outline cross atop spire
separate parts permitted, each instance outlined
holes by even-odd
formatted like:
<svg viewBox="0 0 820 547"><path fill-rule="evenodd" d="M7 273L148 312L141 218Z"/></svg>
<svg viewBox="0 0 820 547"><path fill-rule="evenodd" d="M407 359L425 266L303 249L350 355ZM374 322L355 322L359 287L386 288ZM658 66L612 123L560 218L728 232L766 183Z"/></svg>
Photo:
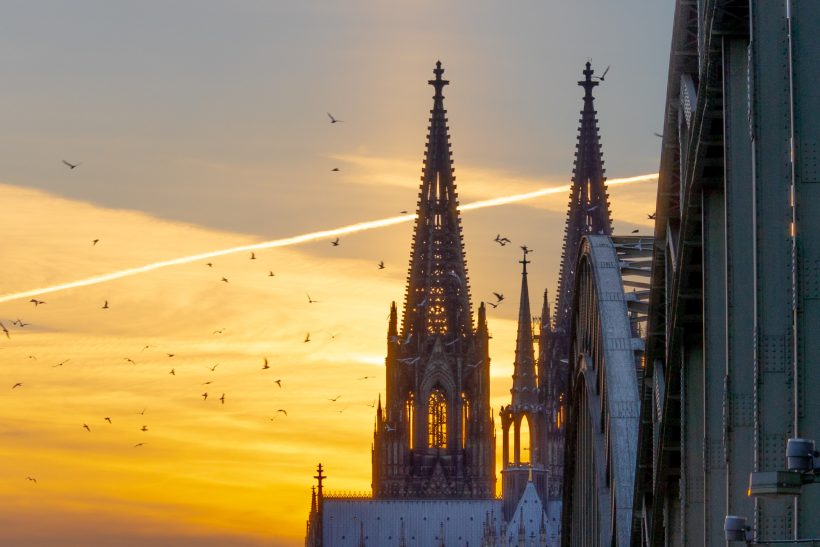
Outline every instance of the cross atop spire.
<svg viewBox="0 0 820 547"><path fill-rule="evenodd" d="M585 96L584 98L585 102L593 100L592 91L594 87L599 85L599 82L592 79L592 75L594 74L594 70L591 67L591 62L588 60L586 63L585 68L582 72L585 78L584 80L578 81L578 85L583 87L585 90Z"/></svg>
<svg viewBox="0 0 820 547"><path fill-rule="evenodd" d="M317 475L312 478L317 479L318 483L318 489L317 487L318 496L320 499L322 498L323 480L327 478L327 476L323 475L323 467L320 462L317 467Z"/></svg>
<svg viewBox="0 0 820 547"><path fill-rule="evenodd" d="M433 71L436 76L434 80L430 80L427 82L435 88L435 94L434 98L437 102L443 100L442 90L444 86L449 84L449 80L443 80L441 77L445 70L442 67L441 61L436 61L436 67Z"/></svg>
<svg viewBox="0 0 820 547"><path fill-rule="evenodd" d="M523 260L519 261L523 266L523 268L522 275L526 276L527 274L526 265L532 262L528 260L527 259L527 255L530 251L525 250L523 256Z"/></svg>

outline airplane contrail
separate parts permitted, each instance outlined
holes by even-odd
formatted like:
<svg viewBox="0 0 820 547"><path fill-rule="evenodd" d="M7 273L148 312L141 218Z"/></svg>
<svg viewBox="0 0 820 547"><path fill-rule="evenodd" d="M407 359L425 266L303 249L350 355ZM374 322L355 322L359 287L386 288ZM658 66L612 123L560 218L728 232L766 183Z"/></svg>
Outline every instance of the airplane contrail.
<svg viewBox="0 0 820 547"><path fill-rule="evenodd" d="M405 223L415 219L416 214L406 214L377 220L362 222L331 229L274 240L240 246L167 260L99 275L75 281L0 296L0 303L102 283L167 267L189 263L235 253L290 246L322 239ZM460 211L467 211L510 204L552 194L570 191L571 185L567 184L562 186L543 188L535 191L473 202L459 207ZM607 180L609 186L657 180L658 173Z"/></svg>

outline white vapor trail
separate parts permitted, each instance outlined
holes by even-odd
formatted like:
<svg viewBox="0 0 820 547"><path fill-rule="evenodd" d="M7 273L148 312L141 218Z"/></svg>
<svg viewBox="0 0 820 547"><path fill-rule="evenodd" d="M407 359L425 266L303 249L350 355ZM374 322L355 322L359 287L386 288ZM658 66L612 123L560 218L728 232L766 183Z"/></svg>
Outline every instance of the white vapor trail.
<svg viewBox="0 0 820 547"><path fill-rule="evenodd" d="M235 253L290 246L352 233L386 227L415 220L416 214L405 214L378 220L367 221L331 229L285 238L240 246L167 260L99 275L79 280L0 296L0 303L102 283L159 269L203 260ZM530 192L473 202L459 207L460 211L467 211L510 204L552 194L570 191L571 185L545 188ZM608 186L657 180L658 173L608 180Z"/></svg>

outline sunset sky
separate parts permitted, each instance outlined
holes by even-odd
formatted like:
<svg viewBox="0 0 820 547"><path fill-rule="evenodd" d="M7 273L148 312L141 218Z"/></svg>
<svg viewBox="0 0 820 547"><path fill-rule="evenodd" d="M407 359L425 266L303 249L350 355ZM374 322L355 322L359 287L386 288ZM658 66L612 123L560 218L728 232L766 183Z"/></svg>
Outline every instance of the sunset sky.
<svg viewBox="0 0 820 547"><path fill-rule="evenodd" d="M0 112L0 199L3 231L1 296L166 260L395 216L415 206L432 91L427 82L439 58L451 83L444 91L461 203L568 184L581 105L580 70L588 57L599 72L612 65L596 100L608 177L629 177L657 172L665 86L673 2L586 0L574 2L190 1L109 2L101 1L12 3L0 23ZM273 249L232 254L37 297L46 302L36 307L25 298L0 303L0 320L11 335L0 340L0 545L301 545L316 462L326 465L329 490L369 490L374 401L383 387L387 318L391 300L402 302L413 223L406 223L341 236L338 248L325 239ZM510 300L490 312L493 408L509 401L520 274L518 243L535 249L529 269L533 309L539 311L544 288L555 291L567 194L558 193L524 202L462 213L473 304L503 292ZM653 182L612 186L612 208L616 233L648 232L656 193ZM516 244L502 248L492 241L501 232ZM331 125L327 111L345 122ZM82 164L71 171L61 160Z"/></svg>

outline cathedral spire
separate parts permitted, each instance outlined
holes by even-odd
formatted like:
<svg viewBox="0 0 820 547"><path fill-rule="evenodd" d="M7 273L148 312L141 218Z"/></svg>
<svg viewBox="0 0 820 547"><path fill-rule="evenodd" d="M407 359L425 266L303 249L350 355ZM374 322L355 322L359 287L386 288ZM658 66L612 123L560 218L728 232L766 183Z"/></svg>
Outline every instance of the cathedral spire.
<svg viewBox="0 0 820 547"><path fill-rule="evenodd" d="M581 238L588 234L599 234L610 235L612 231L600 140L592 91L600 82L593 76L594 72L588 60L582 73L585 78L577 83L584 89L583 106L577 140L568 213L565 228L559 286L556 296L555 319L554 327L559 333L568 330L569 322L570 295L573 289L575 264Z"/></svg>
<svg viewBox="0 0 820 547"><path fill-rule="evenodd" d="M527 258L528 251L524 250L523 260L519 262L523 265L522 274L521 295L519 309L518 329L515 355L512 394L512 403L513 407L537 404L537 392L535 374L535 363L533 343L532 323L527 280L527 266L530 262Z"/></svg>
<svg viewBox="0 0 820 547"><path fill-rule="evenodd" d="M472 314L460 216L451 156L446 113L443 104L442 90L449 82L441 78L444 71L439 60L434 70L435 78L428 82L435 90L422 174L407 286L404 314L401 331L404 339L411 335L419 336L423 333L449 335L454 338L468 334L472 329Z"/></svg>

